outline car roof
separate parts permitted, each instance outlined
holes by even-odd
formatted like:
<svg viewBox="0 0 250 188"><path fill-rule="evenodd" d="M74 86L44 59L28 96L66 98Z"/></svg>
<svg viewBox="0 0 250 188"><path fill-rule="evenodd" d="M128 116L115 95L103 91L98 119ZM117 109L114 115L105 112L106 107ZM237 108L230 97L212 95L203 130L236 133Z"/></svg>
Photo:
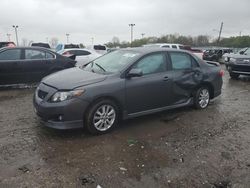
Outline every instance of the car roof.
<svg viewBox="0 0 250 188"><path fill-rule="evenodd" d="M97 53L97 52L91 49L83 48L66 48L68 49L63 49L57 52L61 53L66 52L72 50L86 51L90 52L91 53Z"/></svg>
<svg viewBox="0 0 250 188"><path fill-rule="evenodd" d="M127 48L119 49L117 50L128 51L132 51L141 53L142 55L145 54L156 52L162 52L164 51L169 52L167 51L176 52L184 52L189 53L188 51L179 49L169 48L153 47L146 47L148 48L142 47L137 47L133 48Z"/></svg>
<svg viewBox="0 0 250 188"><path fill-rule="evenodd" d="M35 46L29 47L18 47L14 46L16 47L7 47L1 48L1 50L4 49L37 49L49 51L56 53L55 52L47 48Z"/></svg>

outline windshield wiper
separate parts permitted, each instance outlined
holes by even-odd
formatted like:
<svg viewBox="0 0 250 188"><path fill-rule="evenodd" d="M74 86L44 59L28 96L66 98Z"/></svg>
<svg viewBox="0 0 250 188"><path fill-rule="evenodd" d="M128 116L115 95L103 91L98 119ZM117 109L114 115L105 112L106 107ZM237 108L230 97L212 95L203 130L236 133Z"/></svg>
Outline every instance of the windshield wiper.
<svg viewBox="0 0 250 188"><path fill-rule="evenodd" d="M107 71L100 65L96 63L94 64L96 65L105 72Z"/></svg>

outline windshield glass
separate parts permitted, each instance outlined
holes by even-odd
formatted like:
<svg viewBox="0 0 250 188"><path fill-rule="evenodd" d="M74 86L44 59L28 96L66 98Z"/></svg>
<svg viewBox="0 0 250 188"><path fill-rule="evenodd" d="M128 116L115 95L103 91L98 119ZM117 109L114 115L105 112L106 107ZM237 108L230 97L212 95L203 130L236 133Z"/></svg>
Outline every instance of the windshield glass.
<svg viewBox="0 0 250 188"><path fill-rule="evenodd" d="M250 55L250 48L249 48L243 53L246 55Z"/></svg>
<svg viewBox="0 0 250 188"><path fill-rule="evenodd" d="M131 62L135 60L140 54L140 53L132 51L116 51L109 53L91 62L84 67L83 68L84 70L104 74L118 73L119 72Z"/></svg>

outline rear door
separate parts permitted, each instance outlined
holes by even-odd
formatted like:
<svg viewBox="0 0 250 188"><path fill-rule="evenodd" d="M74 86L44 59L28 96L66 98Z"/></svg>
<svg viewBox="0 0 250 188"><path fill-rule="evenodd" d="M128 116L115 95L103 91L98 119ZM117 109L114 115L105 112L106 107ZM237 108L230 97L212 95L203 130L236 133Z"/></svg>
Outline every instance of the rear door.
<svg viewBox="0 0 250 188"><path fill-rule="evenodd" d="M171 74L172 82L173 104L179 104L184 103L188 101L192 95L192 93L196 87L200 84L203 78L203 74L196 60L190 54L183 52L169 52L169 57L171 64L171 71L169 71Z"/></svg>
<svg viewBox="0 0 250 188"><path fill-rule="evenodd" d="M16 84L25 82L25 74L23 70L23 66L21 58L22 54L22 50L17 48L14 48L10 49L2 50L0 53L0 84Z"/></svg>
<svg viewBox="0 0 250 188"><path fill-rule="evenodd" d="M37 49L25 49L24 55L25 59L24 64L25 68L25 72L27 76L27 82L35 82L39 81L45 76L49 74L51 70L50 71L51 67L53 67L55 59L55 55L49 52L43 50Z"/></svg>

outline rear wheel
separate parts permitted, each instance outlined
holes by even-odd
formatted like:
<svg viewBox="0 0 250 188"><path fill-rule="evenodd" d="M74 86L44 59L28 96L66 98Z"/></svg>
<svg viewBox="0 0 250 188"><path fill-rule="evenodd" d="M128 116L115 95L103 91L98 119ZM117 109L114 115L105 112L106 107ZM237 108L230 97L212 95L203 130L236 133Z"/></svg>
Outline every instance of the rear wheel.
<svg viewBox="0 0 250 188"><path fill-rule="evenodd" d="M195 108L200 109L205 109L208 105L210 101L210 93L208 88L206 87L202 87L198 89L195 94L194 100L194 104Z"/></svg>
<svg viewBox="0 0 250 188"><path fill-rule="evenodd" d="M239 74L233 73L229 73L231 78L233 79L237 79L239 76Z"/></svg>
<svg viewBox="0 0 250 188"><path fill-rule="evenodd" d="M106 100L97 101L94 105L93 104L87 114L86 119L86 127L89 132L93 134L102 134L106 133L110 131L116 126L118 119L118 108L116 104L113 101L104 99Z"/></svg>

